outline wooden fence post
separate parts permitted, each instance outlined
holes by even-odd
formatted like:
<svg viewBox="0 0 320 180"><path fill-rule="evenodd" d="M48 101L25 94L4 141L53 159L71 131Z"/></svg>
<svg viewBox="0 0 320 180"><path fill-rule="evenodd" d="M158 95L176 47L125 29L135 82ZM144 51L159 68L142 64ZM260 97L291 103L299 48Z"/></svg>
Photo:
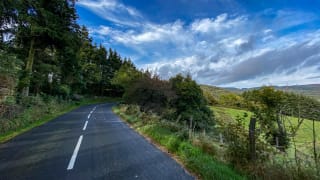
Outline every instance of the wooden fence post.
<svg viewBox="0 0 320 180"><path fill-rule="evenodd" d="M256 152L255 131L256 122L256 118L252 117L251 116L249 127L249 147L250 159L251 161L255 161L256 159Z"/></svg>

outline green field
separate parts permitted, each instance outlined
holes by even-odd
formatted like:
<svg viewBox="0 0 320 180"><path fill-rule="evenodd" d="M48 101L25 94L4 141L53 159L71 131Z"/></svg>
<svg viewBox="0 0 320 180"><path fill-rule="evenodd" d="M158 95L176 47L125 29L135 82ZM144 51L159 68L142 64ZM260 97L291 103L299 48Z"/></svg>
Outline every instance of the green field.
<svg viewBox="0 0 320 180"><path fill-rule="evenodd" d="M313 136L313 132L312 128L313 122L310 120L304 120L299 129L297 132L296 139L296 144L298 148L298 150L306 154L310 154L311 156L312 150ZM250 118L253 114L253 113L243 110L229 108L219 107L212 107L213 110L218 118L222 116L228 117L231 119L236 119L238 115L243 117L244 113L247 113L248 115L245 119L244 123L247 128L249 123ZM298 119L294 117L288 117L285 123L286 128L289 129L290 124L292 124L292 126L296 126L298 123ZM315 128L317 135L317 136L316 140L318 145L318 150L320 147L320 123L319 121L315 121ZM287 151L289 155L293 155L293 148L291 148Z"/></svg>

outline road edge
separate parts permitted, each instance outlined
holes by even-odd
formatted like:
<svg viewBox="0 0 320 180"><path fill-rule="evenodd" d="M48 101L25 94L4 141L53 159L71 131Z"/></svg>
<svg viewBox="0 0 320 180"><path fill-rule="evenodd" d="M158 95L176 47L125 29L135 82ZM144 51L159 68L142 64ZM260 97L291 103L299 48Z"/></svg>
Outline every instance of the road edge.
<svg viewBox="0 0 320 180"><path fill-rule="evenodd" d="M66 108L59 112L52 114L47 115L45 114L36 121L33 123L25 127L22 127L16 130L9 131L5 133L0 135L0 144L2 144L8 141L35 128L43 125L57 118L58 117L70 112L82 106L97 104L100 104L113 102L115 101L109 100L102 100L102 101L91 99L93 100L88 100L78 104L70 104L70 106Z"/></svg>
<svg viewBox="0 0 320 180"><path fill-rule="evenodd" d="M179 160L179 156L175 155L176 154L170 153L170 152L167 148L158 143L150 136L139 131L135 128L129 123L125 120L120 115L113 111L115 106L114 106L111 108L113 113L123 122L131 129L135 132L137 133L142 137L149 143L155 147L168 156L181 166L187 174L195 178L195 180L199 180L201 179L199 175L189 170L186 166L180 158Z"/></svg>

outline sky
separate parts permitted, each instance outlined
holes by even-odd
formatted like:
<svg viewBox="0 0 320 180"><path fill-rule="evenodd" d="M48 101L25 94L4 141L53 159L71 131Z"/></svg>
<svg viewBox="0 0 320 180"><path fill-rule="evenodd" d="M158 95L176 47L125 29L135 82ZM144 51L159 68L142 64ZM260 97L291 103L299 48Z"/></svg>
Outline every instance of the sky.
<svg viewBox="0 0 320 180"><path fill-rule="evenodd" d="M320 0L187 0L79 0L76 6L79 17L78 23L87 27L94 43L101 44L106 47L115 49L124 57L130 58L139 69L149 70L160 75L163 79L167 79L179 73L191 75L198 83L226 87L234 87L243 88L272 85L320 84Z"/></svg>

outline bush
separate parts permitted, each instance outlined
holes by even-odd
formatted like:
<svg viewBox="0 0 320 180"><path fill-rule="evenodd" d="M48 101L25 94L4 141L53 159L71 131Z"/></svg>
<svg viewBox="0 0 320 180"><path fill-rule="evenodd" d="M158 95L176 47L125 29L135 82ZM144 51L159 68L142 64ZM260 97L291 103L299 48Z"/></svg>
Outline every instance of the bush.
<svg viewBox="0 0 320 180"><path fill-rule="evenodd" d="M55 97L50 96L44 95L33 96L29 96L25 97L19 99L19 104L13 105L2 105L2 111L4 108L4 113L0 113L0 135L10 132L18 131L31 125L37 124L40 118L49 116L56 113L60 111L64 111L66 107L70 106L72 104L66 101L62 101Z"/></svg>
<svg viewBox="0 0 320 180"><path fill-rule="evenodd" d="M254 179L261 179L270 180L281 179L300 180L302 179L307 180L314 180L319 179L319 175L318 177L315 169L313 169L306 167L301 167L299 170L296 165L291 163L286 163L280 162L282 163L276 163L272 164L268 163L261 164L263 163L248 165L248 169Z"/></svg>
<svg viewBox="0 0 320 180"><path fill-rule="evenodd" d="M188 169L193 171L203 179L247 179L240 175L228 166L220 162L217 162L208 152L215 153L215 149L208 140L203 142L199 143L199 146L190 142L188 138L188 130L181 125L174 122L164 120L150 121L150 118L148 118L147 123L142 123L137 130L150 137L156 142L162 145L169 151L173 153L179 157L183 162ZM132 115L127 114L122 112L130 112L134 114L140 114L135 112L139 109L135 106L129 105L121 105L113 110L118 113L128 121L131 118L135 118L136 120L133 125L134 127L145 120L139 118L146 118L146 116L140 116L140 117ZM148 114L150 116L156 116Z"/></svg>
<svg viewBox="0 0 320 180"><path fill-rule="evenodd" d="M204 129L210 129L214 124L214 116L212 111L207 107L208 103L199 85L189 76L185 77L181 75L172 78L168 81L160 79L157 75L153 75L147 71L145 72L137 73L135 69L129 68L125 69L125 66L123 70L118 72L113 80L118 85L121 81L125 90L124 98L126 103L131 104L139 105L143 112L147 112L151 111L156 113L167 119L175 120L179 117L180 122L185 121L183 123L192 124L192 128L197 130ZM130 76L129 72L133 72L134 76Z"/></svg>
<svg viewBox="0 0 320 180"><path fill-rule="evenodd" d="M64 98L68 98L71 92L71 88L67 85L61 84L63 85L59 85L58 90L58 94L62 96Z"/></svg>
<svg viewBox="0 0 320 180"><path fill-rule="evenodd" d="M245 107L245 103L244 98L236 94L228 93L230 94L225 94L221 95L220 100L219 98L219 103L224 106L231 107L241 108Z"/></svg>
<svg viewBox="0 0 320 180"><path fill-rule="evenodd" d="M45 104L45 103L40 95L36 95L38 96L24 96L20 98L19 104L20 104L24 107L28 108L34 106L44 106Z"/></svg>
<svg viewBox="0 0 320 180"><path fill-rule="evenodd" d="M204 93L204 97L205 97L207 101L210 106L219 104L218 98L217 100L211 93L207 91L203 91Z"/></svg>
<svg viewBox="0 0 320 180"><path fill-rule="evenodd" d="M71 97L71 99L75 101L79 101L83 99L84 97L82 95L78 94L73 94Z"/></svg>
<svg viewBox="0 0 320 180"><path fill-rule="evenodd" d="M127 106L123 106L126 108L124 110L126 111L124 112L130 115L136 115L140 113L141 113L140 108L139 106L135 105L131 105Z"/></svg>
<svg viewBox="0 0 320 180"><path fill-rule="evenodd" d="M167 108L168 108L168 104L174 93L171 89L170 84L166 81L160 79L156 76L152 76L150 73L146 72L140 78L136 79L135 83L133 83L131 87L127 89L124 98L127 103L132 104L136 104L140 106L142 111L146 112L148 111L152 111L157 113L160 114Z"/></svg>
<svg viewBox="0 0 320 180"><path fill-rule="evenodd" d="M0 104L0 119L6 120L10 120L18 116L23 110L23 108L21 106L13 104Z"/></svg>
<svg viewBox="0 0 320 180"><path fill-rule="evenodd" d="M225 158L232 164L239 167L248 164L249 160L248 137L247 133L245 130L243 123L238 119L239 120L235 123L228 123L224 129L224 133L227 143L226 156Z"/></svg>
<svg viewBox="0 0 320 180"><path fill-rule="evenodd" d="M170 79L170 83L172 84L172 87L176 94L176 98L172 99L170 103L171 104L171 108L175 110L174 114L176 119L181 115L181 120L193 125L196 130L205 129L210 129L214 124L214 117L213 113L207 106L207 102L199 85L193 80L192 80L190 76L184 77L182 75L178 75L175 77Z"/></svg>

